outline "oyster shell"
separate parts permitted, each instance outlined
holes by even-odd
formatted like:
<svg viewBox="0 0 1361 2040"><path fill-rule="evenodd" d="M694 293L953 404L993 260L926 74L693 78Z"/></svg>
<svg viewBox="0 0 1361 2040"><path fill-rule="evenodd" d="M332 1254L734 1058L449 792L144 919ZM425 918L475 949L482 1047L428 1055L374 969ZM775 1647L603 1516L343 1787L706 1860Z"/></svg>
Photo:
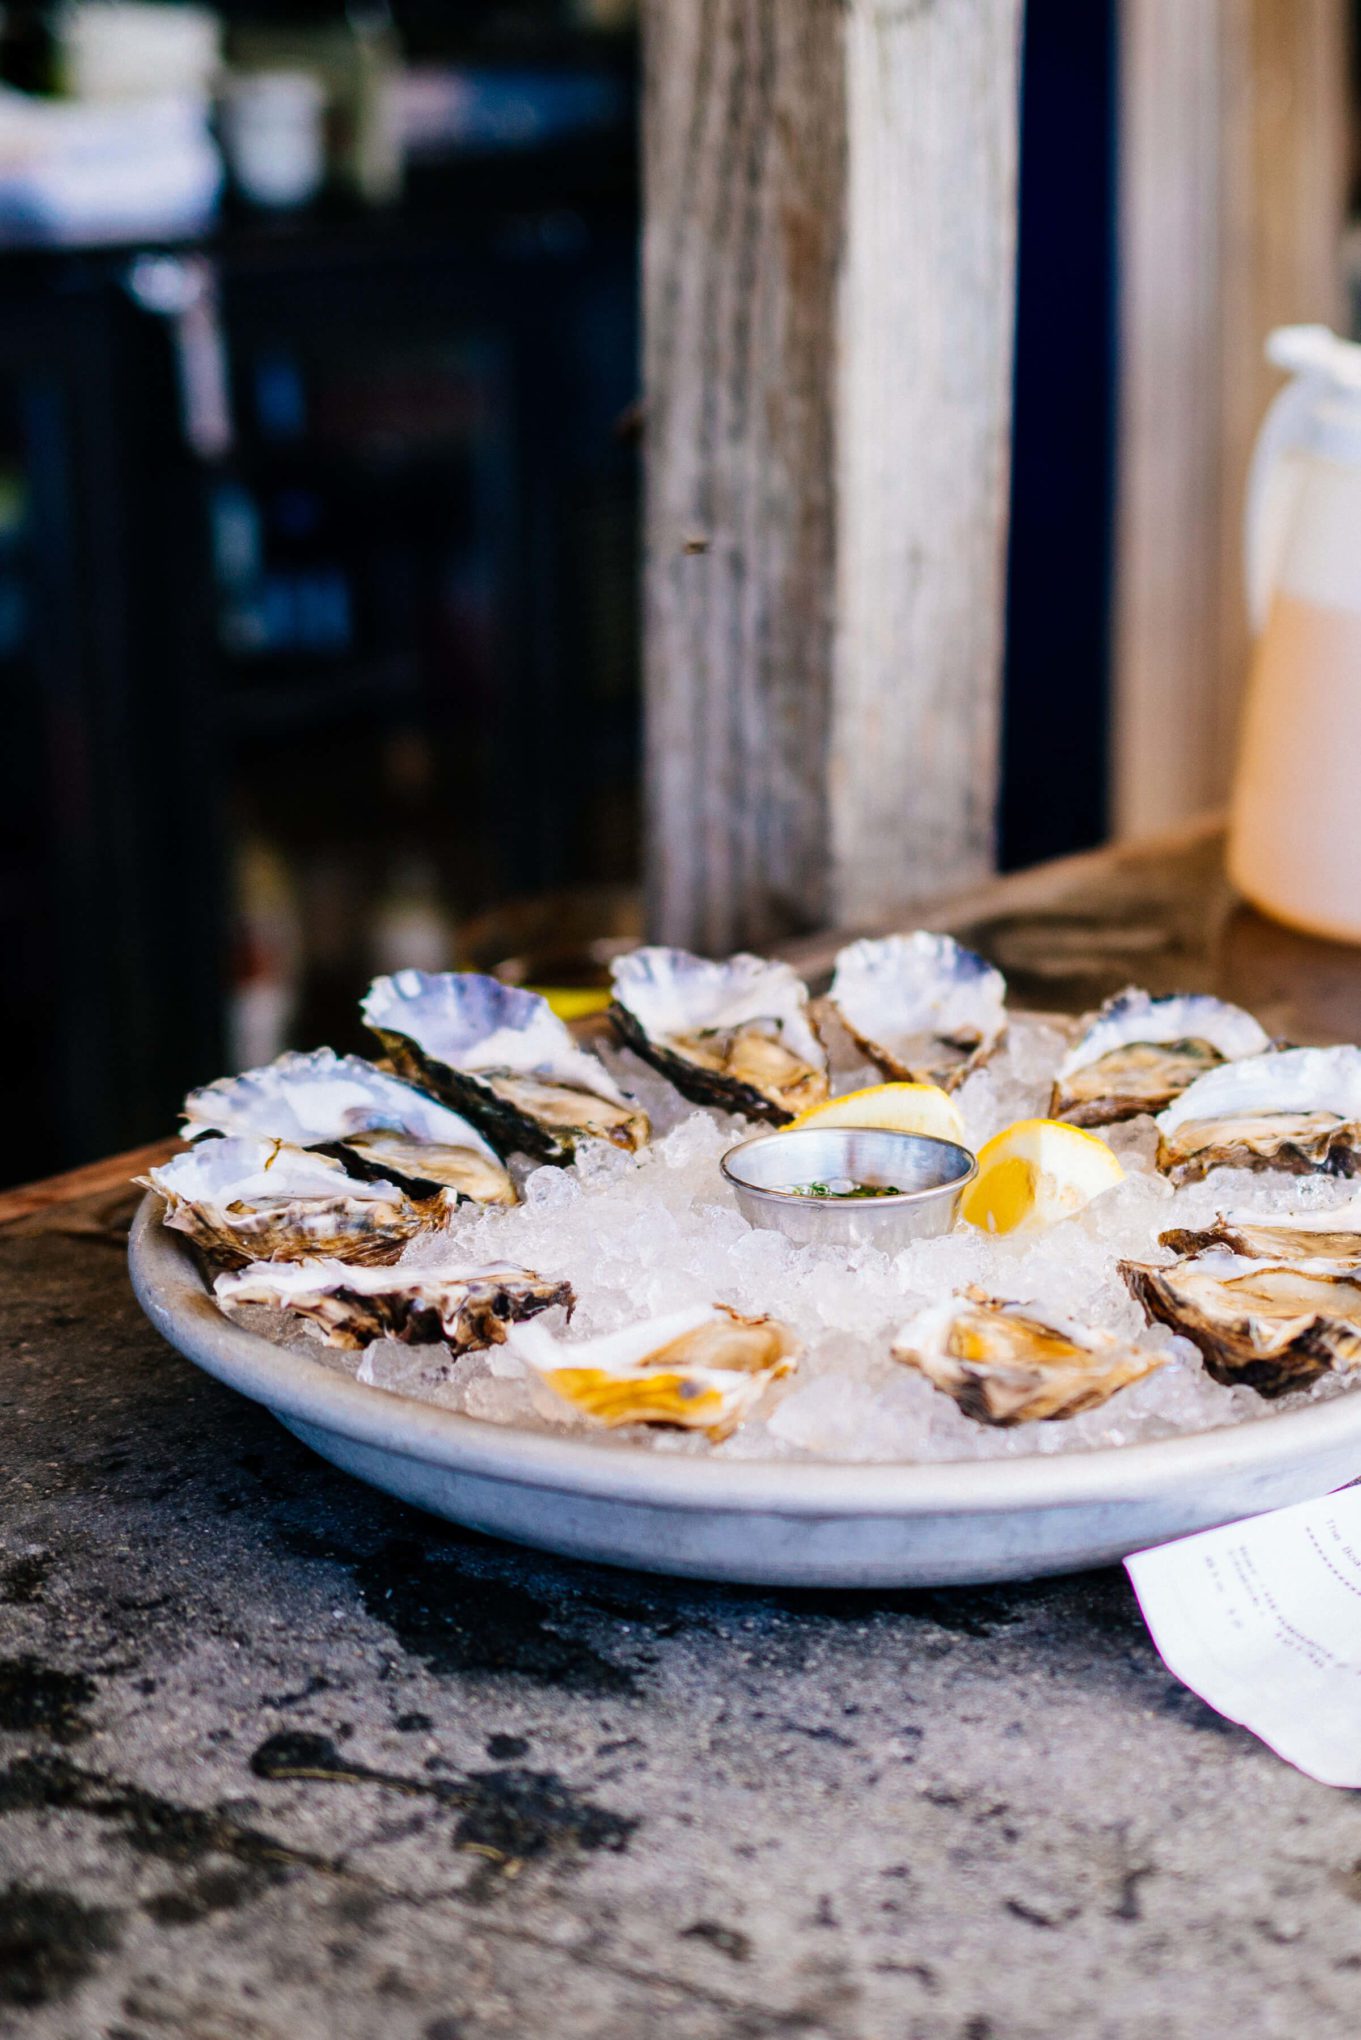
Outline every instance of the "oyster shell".
<svg viewBox="0 0 1361 2040"><path fill-rule="evenodd" d="M1232 1061L1197 1079L1156 1119L1160 1137L1156 1164L1177 1184L1202 1177L1215 1167L1272 1168L1299 1174L1321 1172L1349 1176L1361 1168L1361 1049L1346 1045L1272 1052Z"/></svg>
<svg viewBox="0 0 1361 2040"><path fill-rule="evenodd" d="M647 1118L596 1057L581 1048L542 996L475 973L429 974L411 969L375 980L360 1005L365 1021L382 1041L397 1070L464 1112L506 1153L517 1148L542 1160L568 1162L579 1140L597 1137L629 1151L643 1146L650 1133Z"/></svg>
<svg viewBox="0 0 1361 2040"><path fill-rule="evenodd" d="M789 966L741 952L719 963L666 947L644 947L614 961L612 1017L623 1039L670 1080L689 1099L781 1123L827 1098L829 1090L827 1055L809 1020L807 989Z"/></svg>
<svg viewBox="0 0 1361 2040"><path fill-rule="evenodd" d="M516 1327L508 1336L508 1345L552 1393L595 1422L610 1428L634 1422L704 1430L715 1443L728 1435L752 1410L772 1383L792 1371L803 1348L790 1327L771 1317L746 1317L721 1304L678 1311L599 1338L573 1342L558 1340L543 1326Z"/></svg>
<svg viewBox="0 0 1361 2040"><path fill-rule="evenodd" d="M854 942L838 954L829 999L845 1027L870 1059L891 1078L932 1083L951 1091L998 1048L1006 1033L1005 980L1001 973L948 936L919 931Z"/></svg>
<svg viewBox="0 0 1361 2040"><path fill-rule="evenodd" d="M379 1262L395 1260L406 1239L443 1224L452 1205L443 1192L429 1199L413 1199L391 1181L354 1178L335 1159L276 1140L231 1135L203 1142L135 1180L165 1199L164 1224L187 1235L219 1264L234 1266L257 1260L297 1260L325 1254L342 1261Z"/></svg>
<svg viewBox="0 0 1361 2040"><path fill-rule="evenodd" d="M1066 1419L1103 1403L1118 1390L1150 1374L1163 1364L1163 1357L1104 1331L1087 1328L1029 1304L996 1299L979 1287L970 1287L948 1302L926 1310L901 1329L891 1348L895 1359L922 1372L935 1387L950 1395L967 1417L1004 1428L1026 1421Z"/></svg>
<svg viewBox="0 0 1361 2040"><path fill-rule="evenodd" d="M1199 1348L1208 1373L1225 1385L1245 1384L1269 1399L1308 1384L1327 1371L1349 1371L1361 1363L1361 1283L1353 1267L1323 1260L1273 1261L1214 1251L1164 1267L1124 1262L1119 1271L1150 1320L1163 1322Z"/></svg>
<svg viewBox="0 0 1361 2040"><path fill-rule="evenodd" d="M1230 1212L1217 1214L1211 1225L1198 1229L1171 1229L1159 1235L1160 1244L1183 1257L1219 1250L1252 1259L1261 1259L1279 1263L1319 1259L1348 1264L1361 1264L1361 1200L1354 1200L1330 1211L1300 1214Z"/></svg>
<svg viewBox="0 0 1361 2040"><path fill-rule="evenodd" d="M1049 1115L1082 1126L1095 1126L1163 1110L1197 1078L1225 1062L1266 1052L1271 1040L1250 1013L1216 998L1198 995L1155 998L1132 987L1107 1001L1057 1068Z"/></svg>
<svg viewBox="0 0 1361 2040"><path fill-rule="evenodd" d="M319 1325L329 1345L358 1350L383 1337L418 1345L443 1339L459 1354L505 1341L507 1324L527 1319L557 1305L572 1309L575 1299L570 1283L546 1280L532 1271L501 1263L444 1273L430 1268L357 1266L331 1258L280 1263L260 1262L217 1276L214 1287L218 1303L231 1310L252 1304L293 1313Z"/></svg>
<svg viewBox="0 0 1361 2040"><path fill-rule="evenodd" d="M266 1136L333 1153L359 1176L388 1176L413 1195L427 1195L446 1187L459 1196L484 1203L513 1204L517 1195L507 1171L491 1146L467 1120L424 1092L364 1059L323 1048L309 1054L290 1051L266 1066L208 1084L187 1095L183 1108L188 1139L208 1133Z"/></svg>

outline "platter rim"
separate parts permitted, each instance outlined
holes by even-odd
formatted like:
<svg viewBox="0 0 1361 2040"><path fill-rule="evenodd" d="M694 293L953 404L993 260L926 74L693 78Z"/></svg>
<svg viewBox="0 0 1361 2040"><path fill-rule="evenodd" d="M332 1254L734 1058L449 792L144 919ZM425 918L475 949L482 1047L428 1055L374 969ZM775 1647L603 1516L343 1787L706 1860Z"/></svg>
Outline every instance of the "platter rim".
<svg viewBox="0 0 1361 2040"><path fill-rule="evenodd" d="M1361 1466L1361 1394L1350 1393L1302 1408L1155 1440L995 1459L932 1461L734 1459L663 1453L623 1439L599 1440L493 1423L358 1381L230 1320L210 1296L186 1241L160 1223L161 1199L149 1190L139 1204L129 1236L129 1270L136 1299L155 1328L185 1358L282 1419L456 1473L594 1499L654 1507L805 1519L1013 1515L1017 1512L1115 1507L1184 1498L1191 1483L1248 1481L1354 1444Z"/></svg>

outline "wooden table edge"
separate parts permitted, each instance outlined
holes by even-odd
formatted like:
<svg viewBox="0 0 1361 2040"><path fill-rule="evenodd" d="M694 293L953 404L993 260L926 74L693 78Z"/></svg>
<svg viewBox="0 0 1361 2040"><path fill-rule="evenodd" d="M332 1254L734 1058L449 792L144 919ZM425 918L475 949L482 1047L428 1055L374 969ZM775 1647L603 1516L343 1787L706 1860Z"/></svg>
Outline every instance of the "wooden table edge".
<svg viewBox="0 0 1361 2040"><path fill-rule="evenodd" d="M0 1193L0 1228L55 1207L105 1194L129 1184L133 1178L162 1163L185 1146L177 1136L169 1136L139 1148Z"/></svg>

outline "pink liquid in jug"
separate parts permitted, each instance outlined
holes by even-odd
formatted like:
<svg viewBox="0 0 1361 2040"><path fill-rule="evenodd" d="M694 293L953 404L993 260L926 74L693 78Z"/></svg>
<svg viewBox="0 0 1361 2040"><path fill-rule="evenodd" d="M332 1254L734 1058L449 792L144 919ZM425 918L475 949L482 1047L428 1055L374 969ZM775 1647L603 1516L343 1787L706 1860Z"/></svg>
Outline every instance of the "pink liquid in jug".
<svg viewBox="0 0 1361 2040"><path fill-rule="evenodd" d="M1264 911L1309 933L1361 942L1361 514L1361 347L1316 328L1283 328L1269 341L1269 357L1297 377L1276 399L1260 434L1249 481L1245 533L1248 592L1260 633L1245 705L1228 852L1229 873L1244 895Z"/></svg>
<svg viewBox="0 0 1361 2040"><path fill-rule="evenodd" d="M1276 593L1258 649L1246 704L1228 856L1230 877L1248 898L1274 916L1307 931L1348 941L1361 940L1361 609L1320 601L1284 588Z"/></svg>

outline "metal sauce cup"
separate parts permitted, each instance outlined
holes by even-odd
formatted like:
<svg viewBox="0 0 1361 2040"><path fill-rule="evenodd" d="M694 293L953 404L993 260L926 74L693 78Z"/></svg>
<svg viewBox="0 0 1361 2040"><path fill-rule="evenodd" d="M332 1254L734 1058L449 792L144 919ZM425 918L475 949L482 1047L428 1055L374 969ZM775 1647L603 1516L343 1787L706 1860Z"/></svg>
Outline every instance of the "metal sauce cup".
<svg viewBox="0 0 1361 2040"><path fill-rule="evenodd" d="M955 1143L938 1138L879 1129L810 1128L765 1133L743 1141L722 1156L721 1173L733 1187L740 1210L752 1225L779 1231L798 1244L870 1244L890 1253L913 1240L943 1234L952 1229L962 1192L978 1171L973 1154ZM899 1194L864 1199L800 1194L799 1186L842 1179L872 1187L892 1186Z"/></svg>

